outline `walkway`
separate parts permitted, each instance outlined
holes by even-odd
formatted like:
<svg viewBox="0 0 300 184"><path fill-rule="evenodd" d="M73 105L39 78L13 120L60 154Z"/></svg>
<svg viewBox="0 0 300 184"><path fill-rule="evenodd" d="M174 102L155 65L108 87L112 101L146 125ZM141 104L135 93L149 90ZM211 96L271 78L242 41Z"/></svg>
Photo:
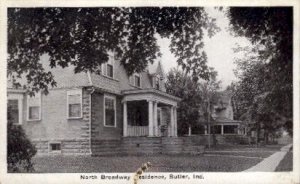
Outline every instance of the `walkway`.
<svg viewBox="0 0 300 184"><path fill-rule="evenodd" d="M292 143L281 148L280 151L277 152L270 156L266 158L261 162L254 166L242 172L251 172L255 171L260 172L271 172L275 171L276 168L280 162L284 157L291 147L292 145Z"/></svg>

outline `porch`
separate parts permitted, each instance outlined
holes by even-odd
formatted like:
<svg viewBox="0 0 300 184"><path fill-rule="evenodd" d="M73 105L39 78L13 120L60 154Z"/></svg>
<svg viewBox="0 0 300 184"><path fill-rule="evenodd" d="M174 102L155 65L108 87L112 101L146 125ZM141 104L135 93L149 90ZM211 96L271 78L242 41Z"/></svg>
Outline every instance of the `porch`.
<svg viewBox="0 0 300 184"><path fill-rule="evenodd" d="M160 91L153 89L145 89L141 90L129 90L123 91L124 97L122 101L123 105L123 136L126 137L145 136L152 137L173 136L177 137L177 103L180 99L176 97L172 96Z"/></svg>

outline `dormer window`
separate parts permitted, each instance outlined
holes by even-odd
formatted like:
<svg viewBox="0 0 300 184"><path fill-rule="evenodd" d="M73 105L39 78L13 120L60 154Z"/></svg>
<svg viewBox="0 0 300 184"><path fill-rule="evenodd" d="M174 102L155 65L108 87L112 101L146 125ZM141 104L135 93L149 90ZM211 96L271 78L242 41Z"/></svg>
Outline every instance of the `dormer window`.
<svg viewBox="0 0 300 184"><path fill-rule="evenodd" d="M130 75L129 81L130 79L130 84L136 87L141 87L141 75L136 73L134 74L131 76Z"/></svg>
<svg viewBox="0 0 300 184"><path fill-rule="evenodd" d="M113 78L113 65L109 64L107 64L107 76Z"/></svg>
<svg viewBox="0 0 300 184"><path fill-rule="evenodd" d="M140 87L141 87L141 76L140 75L136 75L135 74L134 79L135 86Z"/></svg>
<svg viewBox="0 0 300 184"><path fill-rule="evenodd" d="M114 59L115 59L113 54L110 54L109 57L109 59L107 63L102 64L102 71L101 69L102 75L106 76L110 78L114 78Z"/></svg>

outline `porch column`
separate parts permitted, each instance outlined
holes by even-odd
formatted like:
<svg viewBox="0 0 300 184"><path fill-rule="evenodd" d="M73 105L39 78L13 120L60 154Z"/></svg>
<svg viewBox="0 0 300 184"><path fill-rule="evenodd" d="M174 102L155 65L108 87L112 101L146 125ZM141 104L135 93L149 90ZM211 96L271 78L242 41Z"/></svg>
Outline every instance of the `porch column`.
<svg viewBox="0 0 300 184"><path fill-rule="evenodd" d="M154 136L158 136L158 128L157 113L157 106L158 102L154 101L154 113L153 111L154 115Z"/></svg>
<svg viewBox="0 0 300 184"><path fill-rule="evenodd" d="M171 115L170 120L171 120L170 125L170 136L174 136L174 123L175 125L174 120L174 107L172 106L170 110L171 111L170 114Z"/></svg>
<svg viewBox="0 0 300 184"><path fill-rule="evenodd" d="M221 135L225 134L224 133L224 126L225 125L221 124Z"/></svg>
<svg viewBox="0 0 300 184"><path fill-rule="evenodd" d="M174 110L174 136L178 137L177 136L177 108L175 105Z"/></svg>
<svg viewBox="0 0 300 184"><path fill-rule="evenodd" d="M125 100L123 103L123 136L126 137L127 135L127 103Z"/></svg>
<svg viewBox="0 0 300 184"><path fill-rule="evenodd" d="M189 124L188 129L188 136L191 136L192 134L191 124L190 126Z"/></svg>
<svg viewBox="0 0 300 184"><path fill-rule="evenodd" d="M150 101L149 99L148 104L148 128L149 132L148 136L153 136L153 101Z"/></svg>

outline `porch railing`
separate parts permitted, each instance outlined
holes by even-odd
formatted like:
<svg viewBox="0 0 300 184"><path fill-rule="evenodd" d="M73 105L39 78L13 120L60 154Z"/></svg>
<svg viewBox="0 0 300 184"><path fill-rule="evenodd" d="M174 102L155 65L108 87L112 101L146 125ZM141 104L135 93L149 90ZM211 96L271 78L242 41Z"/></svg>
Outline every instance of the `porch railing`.
<svg viewBox="0 0 300 184"><path fill-rule="evenodd" d="M127 135L130 136L147 136L149 133L148 126L134 126L128 125L127 128Z"/></svg>

